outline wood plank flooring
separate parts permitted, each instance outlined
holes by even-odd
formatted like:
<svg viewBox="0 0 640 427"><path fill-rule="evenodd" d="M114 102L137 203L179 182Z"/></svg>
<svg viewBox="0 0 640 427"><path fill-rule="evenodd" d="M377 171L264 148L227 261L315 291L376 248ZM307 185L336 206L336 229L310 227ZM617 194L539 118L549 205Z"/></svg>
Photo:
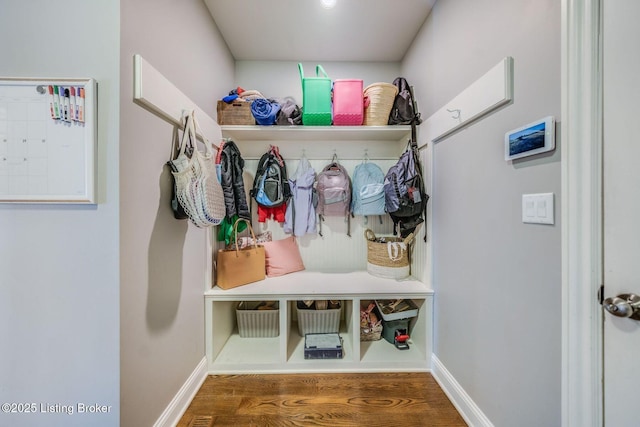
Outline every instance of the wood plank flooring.
<svg viewBox="0 0 640 427"><path fill-rule="evenodd" d="M207 378L182 418L176 427L305 426L355 426L375 427L390 426L415 427L443 426L450 427L467 426L430 373L342 373L338 374L278 374L244 375L214 375Z"/></svg>

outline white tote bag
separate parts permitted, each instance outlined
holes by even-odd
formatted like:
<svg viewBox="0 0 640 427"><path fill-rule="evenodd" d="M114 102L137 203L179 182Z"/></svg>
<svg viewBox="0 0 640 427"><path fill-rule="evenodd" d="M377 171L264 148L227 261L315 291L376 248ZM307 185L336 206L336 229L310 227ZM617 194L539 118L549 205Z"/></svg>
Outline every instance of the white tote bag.
<svg viewBox="0 0 640 427"><path fill-rule="evenodd" d="M176 184L176 197L194 225L202 228L220 224L225 215L224 197L222 188L215 172L214 156L209 141L203 136L205 149L204 153L198 149L196 138L197 123L193 111L186 117L185 128L181 139L178 156L172 162L175 172L172 171ZM189 156L187 146L193 147L193 153Z"/></svg>

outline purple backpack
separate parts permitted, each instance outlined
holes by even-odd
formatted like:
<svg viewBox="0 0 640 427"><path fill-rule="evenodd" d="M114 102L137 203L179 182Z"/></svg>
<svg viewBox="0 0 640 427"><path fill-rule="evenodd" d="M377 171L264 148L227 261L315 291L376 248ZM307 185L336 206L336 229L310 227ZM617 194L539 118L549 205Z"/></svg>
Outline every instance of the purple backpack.
<svg viewBox="0 0 640 427"><path fill-rule="evenodd" d="M325 216L344 216L347 220L347 235L350 236L350 226L351 182L349 176L345 168L338 163L335 155L332 163L326 166L318 175L316 181L316 188L318 200L316 211L318 212L320 222L319 233L322 237L322 222Z"/></svg>

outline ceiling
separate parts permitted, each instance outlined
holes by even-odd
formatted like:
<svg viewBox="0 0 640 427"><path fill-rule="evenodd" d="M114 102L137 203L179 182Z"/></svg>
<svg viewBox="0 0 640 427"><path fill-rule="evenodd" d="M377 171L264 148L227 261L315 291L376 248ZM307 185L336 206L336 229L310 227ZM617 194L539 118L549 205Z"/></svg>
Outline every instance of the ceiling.
<svg viewBox="0 0 640 427"><path fill-rule="evenodd" d="M350 61L397 62L402 59L429 13L436 0L336 0L335 7L328 9L323 7L320 0L204 0L235 60L324 61Z"/></svg>

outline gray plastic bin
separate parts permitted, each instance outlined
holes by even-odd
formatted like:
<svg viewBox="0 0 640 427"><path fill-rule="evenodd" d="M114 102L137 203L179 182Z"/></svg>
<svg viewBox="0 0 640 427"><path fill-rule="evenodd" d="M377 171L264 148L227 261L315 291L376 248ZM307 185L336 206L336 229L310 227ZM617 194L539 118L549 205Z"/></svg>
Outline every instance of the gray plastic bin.
<svg viewBox="0 0 640 427"><path fill-rule="evenodd" d="M236 313L239 336L245 338L254 338L275 337L279 336L279 309L277 301L271 302L266 302L272 305L273 309L258 309L258 307L266 303L263 301L244 301L239 303L236 309Z"/></svg>
<svg viewBox="0 0 640 427"><path fill-rule="evenodd" d="M310 309L303 309L298 306L297 310L298 326L299 335L303 337L307 334L314 333L335 333L339 332L342 304L340 302L340 307L335 309L326 309L322 310Z"/></svg>

